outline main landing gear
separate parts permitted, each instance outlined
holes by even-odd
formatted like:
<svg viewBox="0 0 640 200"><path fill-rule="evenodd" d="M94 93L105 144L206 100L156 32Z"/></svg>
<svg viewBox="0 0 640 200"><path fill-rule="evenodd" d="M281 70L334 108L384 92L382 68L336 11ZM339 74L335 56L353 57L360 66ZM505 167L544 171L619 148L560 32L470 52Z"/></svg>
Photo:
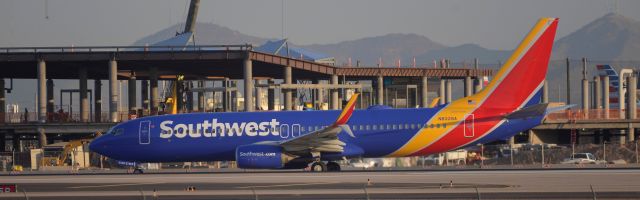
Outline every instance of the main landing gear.
<svg viewBox="0 0 640 200"><path fill-rule="evenodd" d="M326 162L319 161L315 161L311 166L311 171L316 172L336 172L341 170L341 168L339 164L335 162L331 161L324 163Z"/></svg>

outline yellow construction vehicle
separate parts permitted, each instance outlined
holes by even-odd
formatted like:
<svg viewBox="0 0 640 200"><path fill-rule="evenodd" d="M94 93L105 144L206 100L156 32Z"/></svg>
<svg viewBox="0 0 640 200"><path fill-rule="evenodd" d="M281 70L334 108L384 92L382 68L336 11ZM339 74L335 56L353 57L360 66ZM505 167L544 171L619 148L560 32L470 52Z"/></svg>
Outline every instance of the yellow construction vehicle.
<svg viewBox="0 0 640 200"><path fill-rule="evenodd" d="M68 142L61 142L48 145L43 148L43 166L69 166L75 164L71 162L70 156L74 156L74 153L78 151L78 147L81 147L89 143L92 139L81 139L77 140L72 140ZM82 156L83 164L85 159L89 159ZM81 153L85 153L89 151L81 150ZM74 160L78 160L77 158Z"/></svg>

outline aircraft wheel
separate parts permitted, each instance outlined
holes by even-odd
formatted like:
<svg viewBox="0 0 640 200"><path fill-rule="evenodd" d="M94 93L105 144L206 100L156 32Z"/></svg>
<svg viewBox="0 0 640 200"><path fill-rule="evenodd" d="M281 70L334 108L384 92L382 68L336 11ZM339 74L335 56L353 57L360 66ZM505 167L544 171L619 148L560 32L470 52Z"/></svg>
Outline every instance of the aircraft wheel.
<svg viewBox="0 0 640 200"><path fill-rule="evenodd" d="M327 171L332 171L334 172L341 171L341 168L339 164L335 162L328 162L327 165Z"/></svg>
<svg viewBox="0 0 640 200"><path fill-rule="evenodd" d="M144 174L143 169L137 168L135 169L134 169L133 173L136 174L136 173L143 174L143 172Z"/></svg>
<svg viewBox="0 0 640 200"><path fill-rule="evenodd" d="M323 162L314 162L311 167L311 171L316 172L322 172L327 171L327 165Z"/></svg>

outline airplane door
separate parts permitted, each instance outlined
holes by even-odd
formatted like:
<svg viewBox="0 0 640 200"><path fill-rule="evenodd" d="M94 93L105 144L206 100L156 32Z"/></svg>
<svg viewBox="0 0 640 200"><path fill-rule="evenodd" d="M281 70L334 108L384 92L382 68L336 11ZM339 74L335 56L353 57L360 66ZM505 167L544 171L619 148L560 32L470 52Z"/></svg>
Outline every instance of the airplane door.
<svg viewBox="0 0 640 200"><path fill-rule="evenodd" d="M465 116L465 120L463 122L464 129L463 131L464 137L474 137L474 115L472 114L470 114Z"/></svg>
<svg viewBox="0 0 640 200"><path fill-rule="evenodd" d="M139 125L139 144L150 144L150 121L141 121Z"/></svg>

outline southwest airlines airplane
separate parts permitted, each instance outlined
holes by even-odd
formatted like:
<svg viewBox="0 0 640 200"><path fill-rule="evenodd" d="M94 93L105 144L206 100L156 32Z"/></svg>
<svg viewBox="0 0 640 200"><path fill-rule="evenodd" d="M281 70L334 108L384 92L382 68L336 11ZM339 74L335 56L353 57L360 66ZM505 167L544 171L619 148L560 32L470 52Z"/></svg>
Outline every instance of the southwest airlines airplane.
<svg viewBox="0 0 640 200"><path fill-rule="evenodd" d="M139 162L229 161L236 161L239 168L270 169L299 169L311 166L312 171L339 171L340 167L335 161L349 158L364 157L395 157L420 156L453 150L467 146L504 139L539 125L549 111L546 104L541 104L541 92L557 27L558 18L544 18L539 20L487 86L477 94L459 99L451 103L431 108L408 108L398 109L376 106L363 110L354 110L358 94L353 95L343 110L315 111L200 113L153 116L136 119L118 124L89 144L91 150L117 160Z"/></svg>

